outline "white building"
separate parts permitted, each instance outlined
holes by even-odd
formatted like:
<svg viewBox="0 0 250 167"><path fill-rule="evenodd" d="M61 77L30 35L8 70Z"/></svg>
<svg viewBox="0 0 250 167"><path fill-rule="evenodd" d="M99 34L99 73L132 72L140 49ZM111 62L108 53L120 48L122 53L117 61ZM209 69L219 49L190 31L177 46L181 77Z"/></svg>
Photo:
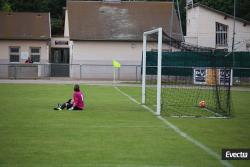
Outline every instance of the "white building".
<svg viewBox="0 0 250 167"><path fill-rule="evenodd" d="M118 60L123 65L140 65L142 60L142 42L143 32L157 28L162 27L164 32L176 39L180 40L182 36L177 16L172 2L126 2L113 2L91 1L67 1L67 4L65 18L65 37L70 39L72 45L70 48L70 64L86 64L107 65L111 65L113 59ZM78 76L75 71L79 70L71 69L70 74L71 77ZM166 45L164 49L170 49ZM104 72L106 69L100 69ZM91 70L98 69L96 67ZM98 77L97 74L93 77Z"/></svg>
<svg viewBox="0 0 250 167"><path fill-rule="evenodd" d="M220 49L224 49L230 51L232 50L233 29L234 21L233 16L198 3L188 7L187 6L186 26L186 31L185 42L195 45ZM236 17L235 24L235 45L234 47L235 51L250 51L250 22Z"/></svg>

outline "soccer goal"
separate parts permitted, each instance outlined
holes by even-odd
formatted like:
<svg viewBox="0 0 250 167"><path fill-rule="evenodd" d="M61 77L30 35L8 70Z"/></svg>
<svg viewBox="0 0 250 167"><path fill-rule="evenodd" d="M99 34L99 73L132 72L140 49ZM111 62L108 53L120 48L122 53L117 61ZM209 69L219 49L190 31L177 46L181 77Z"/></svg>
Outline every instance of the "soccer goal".
<svg viewBox="0 0 250 167"><path fill-rule="evenodd" d="M150 31L144 32L143 37L143 51L142 74L142 104L146 105L155 111L156 115L162 115L178 117L211 117L221 118L230 116L231 112L231 93L230 93L232 82L232 69L227 64L226 58L223 53L207 48L190 49L190 46L176 45L176 51L165 51L165 45L168 45L168 39L164 38L164 33L161 27ZM155 47L148 47L153 43ZM162 51L164 47L164 52Z"/></svg>

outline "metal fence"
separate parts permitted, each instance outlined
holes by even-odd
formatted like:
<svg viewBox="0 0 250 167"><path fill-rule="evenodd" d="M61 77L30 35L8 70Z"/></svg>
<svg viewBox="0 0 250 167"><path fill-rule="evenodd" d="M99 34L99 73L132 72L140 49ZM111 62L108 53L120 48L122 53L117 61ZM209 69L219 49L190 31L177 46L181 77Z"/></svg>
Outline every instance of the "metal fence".
<svg viewBox="0 0 250 167"><path fill-rule="evenodd" d="M30 64L0 64L0 79L44 79L52 77L63 77L71 79L90 80L103 80L112 81L114 78L114 71L116 80L125 81L134 81L139 82L141 79L141 65L122 65L120 69L116 69L111 65L87 64Z"/></svg>
<svg viewBox="0 0 250 167"><path fill-rule="evenodd" d="M48 64L0 64L0 79L48 79L52 77L62 77L71 79L86 80L99 80L112 81L114 78L114 69L117 82L118 81L130 81L141 82L141 65L122 65L120 69L116 69L111 65L87 64ZM233 70L233 85L250 85L250 68L244 68L234 67Z"/></svg>

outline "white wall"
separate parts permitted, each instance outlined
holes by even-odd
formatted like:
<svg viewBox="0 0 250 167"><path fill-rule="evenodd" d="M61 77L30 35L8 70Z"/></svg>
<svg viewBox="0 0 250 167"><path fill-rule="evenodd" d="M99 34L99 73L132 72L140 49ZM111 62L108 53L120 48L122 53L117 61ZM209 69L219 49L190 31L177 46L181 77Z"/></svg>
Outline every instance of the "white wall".
<svg viewBox="0 0 250 167"><path fill-rule="evenodd" d="M112 59L116 60L120 62L122 66L120 69L121 74L125 69L125 73L121 75L123 76L121 80L136 80L136 66L128 67L123 65L140 65L142 56L142 42L110 42L106 41L100 42L93 42L85 41L87 42L79 41L74 41L71 50L72 50L70 58L70 64L84 64L81 69L82 73L81 75L82 79L92 79L96 80L100 79L105 80L113 80L113 74ZM79 77L79 69L75 68L70 68L70 77L75 78ZM132 69L133 72L127 71ZM116 74L118 75L117 71L116 69Z"/></svg>
<svg viewBox="0 0 250 167"><path fill-rule="evenodd" d="M186 43L191 43L195 45L203 46L207 47L211 47L215 48L216 47L215 42L215 34L216 28L215 26L216 22L222 23L223 24L228 25L228 47L226 47L230 52L231 50L232 45L233 29L233 19L228 17L225 20L225 16L199 6L192 9L188 9L187 12L187 34L185 38ZM250 25L248 25L244 26L243 23L236 20L235 28L236 32L235 39L235 44L238 43L240 44L235 45L235 50L238 51L248 51L247 47L246 49L246 44L247 40L250 44Z"/></svg>
<svg viewBox="0 0 250 167"><path fill-rule="evenodd" d="M9 47L11 47L15 46L20 48L20 56L19 60L20 60L19 64L24 63L26 59L21 59L21 53L25 53L28 56L30 56L30 47L37 47L41 48L40 51L40 61L39 63L43 64L47 64L49 61L49 50L48 41L42 41L14 40L0 40L0 78L8 78L13 76L9 76L9 70L10 58L9 60L10 52ZM32 74L31 68L23 68L21 71L21 76L26 78L30 78L34 77L35 78ZM38 68L37 77L42 77L47 69L46 67L48 67L45 65L38 65L37 68ZM22 71L22 70L29 70L27 71Z"/></svg>
<svg viewBox="0 0 250 167"><path fill-rule="evenodd" d="M41 51L40 59L40 63L48 63L49 61L49 48L47 44L49 42L45 41L32 41L24 40L26 41L16 40L0 40L0 63L3 64L10 63L9 60L9 47L14 46L20 47L20 55L21 53L21 52L25 52L29 54L30 57L30 47L39 47L41 48L40 53ZM25 60L21 60L21 56L20 58L20 63L24 63Z"/></svg>
<svg viewBox="0 0 250 167"><path fill-rule="evenodd" d="M116 60L120 62L122 66L119 70L123 80L138 80L140 77L140 70L139 66L141 65L142 57L142 42L123 42L115 41L117 42L103 41L73 41L72 47L70 47L72 51L70 57L70 64L74 64L70 70L70 74L71 78L75 78L79 77L79 70L80 69L76 68L78 63L82 65L82 78L91 79L104 79L108 80L113 78L113 73L112 60ZM157 49L157 42L147 42L147 50ZM164 49L171 49L168 45L165 44L161 47Z"/></svg>
<svg viewBox="0 0 250 167"><path fill-rule="evenodd" d="M116 41L118 42L102 41L73 41L73 43L71 47L72 51L71 58L70 60L71 64L96 64L111 65L113 59L117 60L122 63L120 64L129 65L140 65L142 60L142 42L122 42ZM147 42L147 50L151 50L152 49L157 50L157 43L155 42ZM170 50L169 46L163 43L162 48L162 49L166 50ZM177 50L174 48L172 48L172 50Z"/></svg>
<svg viewBox="0 0 250 167"><path fill-rule="evenodd" d="M188 10L187 12L186 23L186 32L187 36L185 36L185 42L190 43L196 45L198 45L198 20L199 16L198 18L199 11L198 13L199 8L193 8L192 10Z"/></svg>
<svg viewBox="0 0 250 167"><path fill-rule="evenodd" d="M110 42L106 41L102 42L86 42L74 41L73 44L73 52L71 56L71 61L70 59L71 64L96 64L111 65L113 59L118 60L122 64L133 65L137 65L141 63L142 53L142 43L136 42Z"/></svg>

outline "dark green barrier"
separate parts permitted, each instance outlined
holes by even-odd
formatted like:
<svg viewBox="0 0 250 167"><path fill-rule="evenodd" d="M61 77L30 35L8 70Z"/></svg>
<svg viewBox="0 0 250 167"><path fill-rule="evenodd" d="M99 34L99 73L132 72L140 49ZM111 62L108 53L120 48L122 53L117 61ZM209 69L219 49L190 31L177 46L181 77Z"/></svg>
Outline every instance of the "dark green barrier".
<svg viewBox="0 0 250 167"><path fill-rule="evenodd" d="M233 72L233 76L236 77L250 77L250 69L234 69Z"/></svg>
<svg viewBox="0 0 250 167"><path fill-rule="evenodd" d="M215 53L209 52L163 52L162 55L162 66L181 67L185 67L186 69L180 68L173 70L175 69L162 69L162 74L165 75L189 76L191 76L193 72L192 67L234 67L232 66L239 68L250 68L250 52L235 52L233 57L232 53L230 54L223 52L216 51ZM157 72L157 52L147 52L147 74L151 75L155 75ZM250 70L244 69L245 70L238 69L233 71L235 77L250 77ZM190 68L187 69L187 67L191 67ZM233 62L234 59L234 64ZM150 68L148 67L151 66Z"/></svg>

